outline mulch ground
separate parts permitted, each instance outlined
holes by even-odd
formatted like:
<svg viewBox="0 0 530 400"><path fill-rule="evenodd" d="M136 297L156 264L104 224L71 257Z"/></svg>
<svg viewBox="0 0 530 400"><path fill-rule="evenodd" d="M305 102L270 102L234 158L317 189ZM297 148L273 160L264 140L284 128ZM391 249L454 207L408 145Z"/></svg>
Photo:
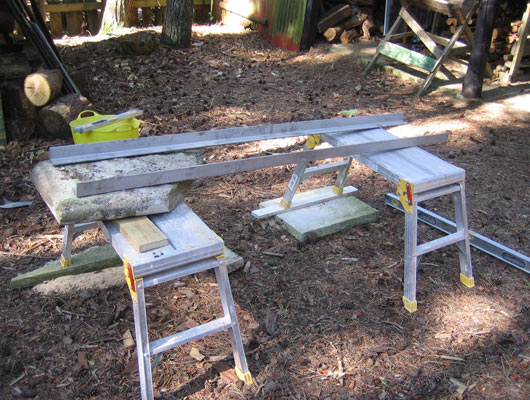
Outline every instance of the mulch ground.
<svg viewBox="0 0 530 400"><path fill-rule="evenodd" d="M476 286L469 290L460 283L457 248L446 248L423 257L418 270L418 312L410 314L402 307L404 215L384 205L384 193L395 190L389 182L362 165L354 164L347 183L359 188L358 197L381 212L377 222L300 244L273 221L258 222L249 214L261 201L281 196L295 166L287 166L195 181L186 202L248 265L230 276L249 366L256 383L244 386L222 370L233 367L228 337L221 333L165 353L154 372L156 395L163 399L457 399L521 399L530 397L530 282L526 273L476 250L472 253ZM354 58L330 54L328 45L317 45L307 53L297 54L274 48L251 32L226 34L196 28L190 49L175 50L160 46L150 55L132 57L121 54L117 39L60 47L66 64L84 68L88 77L85 92L98 112L115 113L136 107L143 109L141 136L227 127L337 117L342 110L356 109L361 116L404 111L414 130L423 133L451 131L449 142L429 148L434 154L466 169L469 222L475 231L529 255L529 161L530 147L528 114L498 113L482 104L435 93L416 99L417 85L376 72L362 78L363 65ZM125 344L124 335L134 331L130 297L126 287L59 295L40 295L31 290L9 290L11 277L37 268L60 255L62 231L30 182L29 173L35 163L47 157L47 147L67 142L37 137L24 142L11 142L0 156L0 195L12 201L33 200L29 207L0 209L0 310L0 397L8 399L139 399L139 385L135 348ZM150 334L153 339L210 320L221 311L212 274L205 273L148 291ZM207 161L230 160L259 152L259 148L252 144L211 149L204 155ZM76 251L105 242L101 233L87 232L75 241ZM452 218L450 198L428 202L425 207ZM309 180L302 185L303 190L333 183L333 175ZM437 237L438 233L422 225L419 236L425 240ZM302 145L301 139L290 145L293 149Z"/></svg>

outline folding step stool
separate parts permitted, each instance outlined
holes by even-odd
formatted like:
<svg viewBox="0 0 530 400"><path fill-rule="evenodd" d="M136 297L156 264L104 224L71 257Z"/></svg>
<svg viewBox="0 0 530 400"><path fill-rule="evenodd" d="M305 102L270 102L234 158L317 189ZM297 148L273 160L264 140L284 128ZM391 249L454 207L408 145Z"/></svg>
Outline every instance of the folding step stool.
<svg viewBox="0 0 530 400"><path fill-rule="evenodd" d="M466 206L465 199L465 171L418 147L411 147L402 149L352 156L357 160L396 184L398 195L405 211L404 295L403 300L404 306L410 312L417 311L416 288L417 266L422 255L454 243L458 247L460 262L460 280L466 287L474 287L472 269ZM417 229L418 219L418 203L441 196L453 194L456 219L456 232L423 244L418 245ZM322 139L335 146L339 145L356 144L391 139L396 137L382 128L355 132L336 134L323 134Z"/></svg>
<svg viewBox="0 0 530 400"><path fill-rule="evenodd" d="M312 167L308 167L309 162L302 162L297 165L292 175L286 190L282 198L273 200L274 203L270 206L258 209L252 211L252 215L258 219L264 219L276 215L332 200L345 196L351 195L358 190L352 186L344 187L353 158L348 156L341 161L320 165ZM309 177L333 172L338 171L335 186L327 187L317 193L306 196L296 196L297 189L301 183ZM309 150L314 148L321 143L321 135L309 135L304 146L304 150Z"/></svg>
<svg viewBox="0 0 530 400"><path fill-rule="evenodd" d="M469 52L473 36L466 19L472 16L478 7L478 1L474 0L400 0L402 6L396 20L377 48L376 53L364 71L363 75L367 75L381 55L388 57L407 65L411 65L427 71L427 76L416 95L421 96L429 87L438 71L442 71L450 80L454 79L453 74L443 65L449 56ZM411 10L411 6L415 6L444 14L449 17L455 17L459 24L450 39L427 32L417 21ZM427 56L399 45L394 42L412 35L416 35L432 55L432 57ZM395 33L403 21L412 31L401 33ZM468 43L457 41L463 33Z"/></svg>
<svg viewBox="0 0 530 400"><path fill-rule="evenodd" d="M137 252L111 221L105 221L105 232L111 244L124 263L124 271L133 303L139 372L141 388L141 395L143 400L153 399L151 357L175 347L227 329L229 335L236 366L235 370L238 377L246 383L252 383L252 377L248 369L225 262L223 242L186 204L182 203L171 212L150 216L151 221L167 236L169 242L167 246L141 253ZM149 343L144 289L214 268L219 289L224 316L184 331L153 341Z"/></svg>

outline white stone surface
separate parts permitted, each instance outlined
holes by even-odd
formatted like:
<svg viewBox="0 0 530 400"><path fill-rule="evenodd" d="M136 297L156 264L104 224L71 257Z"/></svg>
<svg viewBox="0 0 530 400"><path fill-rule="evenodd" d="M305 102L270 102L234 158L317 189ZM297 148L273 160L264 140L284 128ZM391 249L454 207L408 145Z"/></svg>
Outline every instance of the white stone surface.
<svg viewBox="0 0 530 400"><path fill-rule="evenodd" d="M202 162L198 153L171 153L101 161L57 167L53 166L50 161L44 161L37 164L30 175L33 183L52 212L59 224L68 224L155 214L171 211L175 207L183 200L188 189L191 185L191 181L121 191L79 198L75 194L75 187L77 182L177 168L196 165Z"/></svg>

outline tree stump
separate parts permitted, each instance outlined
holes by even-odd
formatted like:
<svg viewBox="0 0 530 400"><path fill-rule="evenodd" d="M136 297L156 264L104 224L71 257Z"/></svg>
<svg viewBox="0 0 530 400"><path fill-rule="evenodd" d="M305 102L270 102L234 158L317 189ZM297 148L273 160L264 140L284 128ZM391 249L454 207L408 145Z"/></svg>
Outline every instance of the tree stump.
<svg viewBox="0 0 530 400"><path fill-rule="evenodd" d="M52 70L42 70L27 76L24 81L24 91L29 101L34 105L38 107L44 106L54 100L59 95L62 88L63 78L62 73L57 69Z"/></svg>
<svg viewBox="0 0 530 400"><path fill-rule="evenodd" d="M40 126L45 132L47 134L55 138L68 138L72 137L71 129L69 123L77 118L80 112L91 108L93 106L86 97L76 94L70 94L59 98L55 102L44 107L38 112L38 119Z"/></svg>

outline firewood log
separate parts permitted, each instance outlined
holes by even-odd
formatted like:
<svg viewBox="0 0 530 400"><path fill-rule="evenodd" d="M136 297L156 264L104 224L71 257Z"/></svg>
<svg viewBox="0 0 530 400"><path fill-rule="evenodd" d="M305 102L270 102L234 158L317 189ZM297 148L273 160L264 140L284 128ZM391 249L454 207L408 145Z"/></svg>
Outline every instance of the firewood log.
<svg viewBox="0 0 530 400"><path fill-rule="evenodd" d="M24 92L30 102L38 107L44 106L54 100L59 95L62 87L63 78L61 72L57 69L52 70L42 70L27 76L24 81Z"/></svg>

